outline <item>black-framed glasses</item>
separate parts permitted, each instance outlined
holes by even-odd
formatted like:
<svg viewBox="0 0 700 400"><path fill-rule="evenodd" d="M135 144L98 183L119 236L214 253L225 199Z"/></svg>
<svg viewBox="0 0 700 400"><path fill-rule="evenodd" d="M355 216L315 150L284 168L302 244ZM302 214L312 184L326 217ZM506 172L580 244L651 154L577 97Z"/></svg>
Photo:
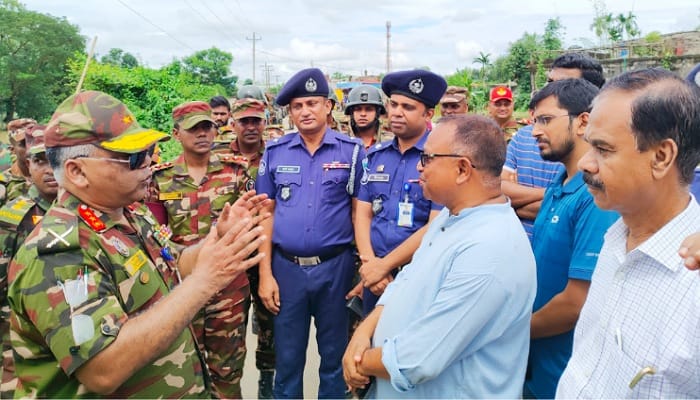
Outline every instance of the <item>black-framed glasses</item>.
<svg viewBox="0 0 700 400"><path fill-rule="evenodd" d="M439 157L463 158L467 159L472 168L477 169L466 156L457 154L448 154L430 153L420 152L420 162L422 167L424 167L433 159Z"/></svg>
<svg viewBox="0 0 700 400"><path fill-rule="evenodd" d="M120 163L128 164L130 170L136 170L144 166L143 164L148 156L153 156L155 149L155 145L153 145L147 149L137 153L129 154L129 159L124 159L105 157L100 157L80 156L76 158L81 158L102 160Z"/></svg>
<svg viewBox="0 0 700 400"><path fill-rule="evenodd" d="M543 115L537 116L533 118L534 125L537 125L546 126L554 119L562 117L573 117L576 115L568 114L564 114L555 116L551 115Z"/></svg>

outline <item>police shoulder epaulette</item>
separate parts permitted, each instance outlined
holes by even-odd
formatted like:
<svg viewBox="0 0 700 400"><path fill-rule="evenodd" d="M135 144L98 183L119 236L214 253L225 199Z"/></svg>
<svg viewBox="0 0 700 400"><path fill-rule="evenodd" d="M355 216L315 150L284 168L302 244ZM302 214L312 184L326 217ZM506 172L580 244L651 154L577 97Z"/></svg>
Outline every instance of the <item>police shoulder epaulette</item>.
<svg viewBox="0 0 700 400"><path fill-rule="evenodd" d="M171 162L167 162L163 163L151 166L151 172L153 173L173 167L175 165Z"/></svg>
<svg viewBox="0 0 700 400"><path fill-rule="evenodd" d="M345 135L341 133L339 133L335 136L340 140L345 142L349 142L355 144L361 144L362 146L362 142L360 138L352 137Z"/></svg>
<svg viewBox="0 0 700 400"><path fill-rule="evenodd" d="M289 142L292 138L294 136L299 134L297 133L293 133L291 134L287 134L281 137L274 140L269 140L265 142L265 145L266 149L280 145Z"/></svg>
<svg viewBox="0 0 700 400"><path fill-rule="evenodd" d="M79 220L77 215L61 207L52 207L47 213L41 221L39 225L40 229L37 239L37 248L38 254L46 254L57 253L80 248L79 235Z"/></svg>
<svg viewBox="0 0 700 400"><path fill-rule="evenodd" d="M19 225L26 214L36 203L33 199L24 196L20 196L5 204L0 210L0 221L13 226Z"/></svg>

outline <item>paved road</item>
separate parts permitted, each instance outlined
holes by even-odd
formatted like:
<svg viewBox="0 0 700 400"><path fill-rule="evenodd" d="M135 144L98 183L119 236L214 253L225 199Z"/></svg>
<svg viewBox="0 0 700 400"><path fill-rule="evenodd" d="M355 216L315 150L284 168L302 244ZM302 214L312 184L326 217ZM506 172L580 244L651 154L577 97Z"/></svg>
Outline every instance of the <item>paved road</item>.
<svg viewBox="0 0 700 400"><path fill-rule="evenodd" d="M255 366L255 350L257 343L257 336L252 333L252 323L248 323L247 344L247 351L242 382L242 393L244 399L250 399L257 398L257 383L259 374ZM304 398L317 398L319 378L318 380L318 370L320 363L315 337L315 330L312 319L310 337L307 353L306 367L304 373Z"/></svg>

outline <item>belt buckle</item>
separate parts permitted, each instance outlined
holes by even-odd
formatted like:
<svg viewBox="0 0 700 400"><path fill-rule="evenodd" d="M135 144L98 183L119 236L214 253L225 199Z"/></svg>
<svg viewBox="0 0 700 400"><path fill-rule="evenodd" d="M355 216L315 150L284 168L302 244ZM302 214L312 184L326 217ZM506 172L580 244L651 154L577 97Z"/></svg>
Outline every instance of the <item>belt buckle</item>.
<svg viewBox="0 0 700 400"><path fill-rule="evenodd" d="M294 257L296 258L295 262L301 266L315 266L321 263L320 257L316 256L312 256L314 257Z"/></svg>

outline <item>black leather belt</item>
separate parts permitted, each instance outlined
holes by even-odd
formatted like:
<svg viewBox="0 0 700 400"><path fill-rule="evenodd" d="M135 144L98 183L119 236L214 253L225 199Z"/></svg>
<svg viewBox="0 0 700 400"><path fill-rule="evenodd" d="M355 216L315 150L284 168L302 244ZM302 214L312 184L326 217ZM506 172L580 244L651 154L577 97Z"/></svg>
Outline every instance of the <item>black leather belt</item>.
<svg viewBox="0 0 700 400"><path fill-rule="evenodd" d="M339 246L334 246L325 251L322 255L302 257L294 255L285 251L279 246L275 246L275 248L282 257L292 262L301 266L315 266L336 257L351 247L348 245L337 245Z"/></svg>

